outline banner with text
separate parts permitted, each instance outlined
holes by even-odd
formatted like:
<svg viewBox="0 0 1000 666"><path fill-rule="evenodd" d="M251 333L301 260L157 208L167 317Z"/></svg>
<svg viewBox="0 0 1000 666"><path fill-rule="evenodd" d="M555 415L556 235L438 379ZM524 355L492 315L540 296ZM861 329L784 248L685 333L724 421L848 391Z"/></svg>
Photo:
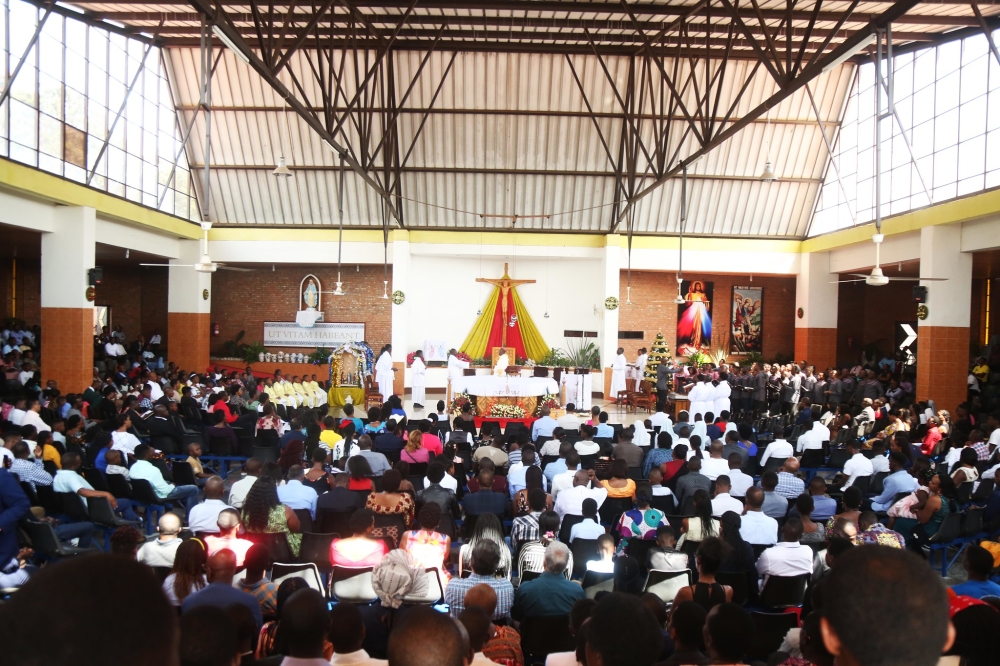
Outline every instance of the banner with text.
<svg viewBox="0 0 1000 666"><path fill-rule="evenodd" d="M365 340L365 323L335 323L317 322L313 327L303 328L293 322L264 322L263 346L268 347L296 347L331 348L339 346L346 342L359 342Z"/></svg>

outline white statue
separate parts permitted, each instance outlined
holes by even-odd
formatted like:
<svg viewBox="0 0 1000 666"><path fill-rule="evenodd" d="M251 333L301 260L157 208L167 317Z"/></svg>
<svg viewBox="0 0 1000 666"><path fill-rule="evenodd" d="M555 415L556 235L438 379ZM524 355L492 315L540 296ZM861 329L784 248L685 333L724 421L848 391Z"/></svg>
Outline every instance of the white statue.
<svg viewBox="0 0 1000 666"><path fill-rule="evenodd" d="M310 278L304 290L303 298L308 310L315 310L318 305L318 295L319 291L314 280Z"/></svg>
<svg viewBox="0 0 1000 666"><path fill-rule="evenodd" d="M262 362L265 360L265 356L266 356L265 352L260 352L258 355L259 361Z"/></svg>

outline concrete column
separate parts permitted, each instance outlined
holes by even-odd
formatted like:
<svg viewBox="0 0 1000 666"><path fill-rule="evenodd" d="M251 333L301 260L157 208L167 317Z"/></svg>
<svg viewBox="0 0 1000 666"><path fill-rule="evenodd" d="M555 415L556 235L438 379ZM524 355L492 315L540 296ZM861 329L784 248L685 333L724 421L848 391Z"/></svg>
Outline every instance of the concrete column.
<svg viewBox="0 0 1000 666"><path fill-rule="evenodd" d="M86 207L55 207L53 214L53 231L41 235L41 327L43 332L41 353L43 381L55 380L63 393L81 392L91 384L93 373L94 304L85 297L88 287L88 271L95 265L95 209Z"/></svg>
<svg viewBox="0 0 1000 666"><path fill-rule="evenodd" d="M796 282L795 361L806 360L819 371L824 371L829 367L837 367L837 325L839 288L836 283L839 279L838 275L830 272L830 253L804 253L800 258L800 269Z"/></svg>
<svg viewBox="0 0 1000 666"><path fill-rule="evenodd" d="M604 291L596 305L603 314L600 334L601 362L604 377L603 386L603 394L605 399L609 399L611 382L611 373L610 364L615 357L618 345L619 309L611 310L606 309L604 302L607 297L612 296L618 298L620 292L621 250L619 234L607 234L602 260L602 264L604 275Z"/></svg>
<svg viewBox="0 0 1000 666"><path fill-rule="evenodd" d="M927 301L928 315L926 319L918 322L917 379L917 400L934 399L938 408L954 413L956 406L966 400L969 353L969 331L971 312L972 254L961 252L962 229L960 225L925 226L921 231L920 268L921 278L947 278L947 281L921 281L928 290Z"/></svg>
<svg viewBox="0 0 1000 666"><path fill-rule="evenodd" d="M393 392L402 398L405 388L406 355L410 351L407 347L408 343L408 326L410 311L408 288L410 268L410 247L408 230L394 230L391 235L391 260L392 271L389 294L398 289L408 296L402 305L391 305L391 342L393 349L393 366L397 371L394 377Z"/></svg>
<svg viewBox="0 0 1000 666"><path fill-rule="evenodd" d="M181 370L200 373L208 369L211 334L211 273L198 272L192 267L183 265L198 263L201 255L201 241L187 240L180 242L179 258L170 260L168 291L168 326L166 342L168 349L167 361L173 361Z"/></svg>

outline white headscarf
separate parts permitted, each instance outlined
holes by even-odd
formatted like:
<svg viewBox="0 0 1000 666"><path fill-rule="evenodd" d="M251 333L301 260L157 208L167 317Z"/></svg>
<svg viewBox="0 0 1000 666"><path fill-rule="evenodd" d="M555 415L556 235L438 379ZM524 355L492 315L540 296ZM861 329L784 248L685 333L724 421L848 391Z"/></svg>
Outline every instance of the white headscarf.
<svg viewBox="0 0 1000 666"><path fill-rule="evenodd" d="M698 421L691 424L691 431L690 435L698 435L701 439L704 446L707 438L707 426L703 419L702 421Z"/></svg>
<svg viewBox="0 0 1000 666"><path fill-rule="evenodd" d="M738 427L735 422L731 421L728 421L726 427L725 431L723 434L727 433L731 431L735 431L738 432Z"/></svg>
<svg viewBox="0 0 1000 666"><path fill-rule="evenodd" d="M643 420L637 419L634 424L634 431L633 443L638 446L644 447L650 445L650 437L648 432L645 427Z"/></svg>

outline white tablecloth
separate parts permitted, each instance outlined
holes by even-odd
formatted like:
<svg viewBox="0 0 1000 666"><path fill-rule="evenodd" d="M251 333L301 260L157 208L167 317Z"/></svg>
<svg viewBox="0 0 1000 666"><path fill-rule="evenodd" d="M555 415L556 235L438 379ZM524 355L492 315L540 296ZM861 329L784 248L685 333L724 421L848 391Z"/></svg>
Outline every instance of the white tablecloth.
<svg viewBox="0 0 1000 666"><path fill-rule="evenodd" d="M553 378L529 377L497 377L481 375L483 376L464 376L456 379L452 384L452 394L462 392L476 396L541 396L547 394L558 394L560 388Z"/></svg>
<svg viewBox="0 0 1000 666"><path fill-rule="evenodd" d="M561 382L565 388L565 404L573 403L576 409L580 411L590 411L592 404L592 374L572 374L564 372L561 376Z"/></svg>

